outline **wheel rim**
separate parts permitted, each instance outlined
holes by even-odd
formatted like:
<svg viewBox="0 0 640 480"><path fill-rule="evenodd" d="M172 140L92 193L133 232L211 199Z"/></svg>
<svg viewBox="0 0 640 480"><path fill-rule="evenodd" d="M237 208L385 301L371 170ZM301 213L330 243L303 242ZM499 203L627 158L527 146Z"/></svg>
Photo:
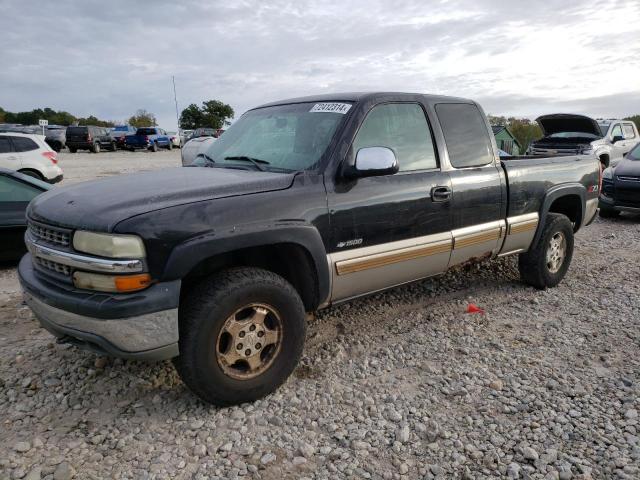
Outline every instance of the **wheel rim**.
<svg viewBox="0 0 640 480"><path fill-rule="evenodd" d="M563 265L566 255L566 236L561 232L557 232L551 237L546 254L546 262L548 270L552 273L557 273Z"/></svg>
<svg viewBox="0 0 640 480"><path fill-rule="evenodd" d="M282 340L282 321L276 309L266 304L254 303L245 306L237 310L227 318L218 336L215 347L216 359L225 374L235 379L246 380L254 378L265 372L273 363L281 348Z"/></svg>

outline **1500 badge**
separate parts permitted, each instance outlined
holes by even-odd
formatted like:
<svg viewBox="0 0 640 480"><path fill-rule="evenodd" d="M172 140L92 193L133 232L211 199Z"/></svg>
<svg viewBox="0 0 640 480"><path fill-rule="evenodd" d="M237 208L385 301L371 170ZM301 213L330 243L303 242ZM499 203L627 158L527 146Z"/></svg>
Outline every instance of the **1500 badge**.
<svg viewBox="0 0 640 480"><path fill-rule="evenodd" d="M357 238L359 239L356 239L340 242L337 244L337 248L341 248L354 246L362 244L363 240L362 238Z"/></svg>

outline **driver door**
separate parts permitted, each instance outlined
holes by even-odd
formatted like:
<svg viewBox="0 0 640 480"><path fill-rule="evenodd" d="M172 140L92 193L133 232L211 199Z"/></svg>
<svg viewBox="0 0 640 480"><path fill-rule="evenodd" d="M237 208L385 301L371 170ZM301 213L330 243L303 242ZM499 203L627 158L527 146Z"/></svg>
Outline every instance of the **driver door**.
<svg viewBox="0 0 640 480"><path fill-rule="evenodd" d="M346 299L432 275L446 270L451 250L450 213L451 187L448 173L441 171L429 123L423 106L418 103L386 103L374 106L365 118L344 161L352 160L360 149L368 147L386 147L394 151L399 167L399 173L351 180L341 179L327 186L331 228L330 243L327 247L333 275L332 301Z"/></svg>

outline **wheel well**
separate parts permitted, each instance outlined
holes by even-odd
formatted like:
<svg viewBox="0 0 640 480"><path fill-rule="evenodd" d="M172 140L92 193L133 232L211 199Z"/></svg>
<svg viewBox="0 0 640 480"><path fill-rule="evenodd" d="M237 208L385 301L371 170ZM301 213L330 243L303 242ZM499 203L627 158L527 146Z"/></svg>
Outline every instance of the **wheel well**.
<svg viewBox="0 0 640 480"><path fill-rule="evenodd" d="M29 172L36 175L38 179L43 180L44 180L44 177L38 170L30 168L25 168L18 170L19 173L28 174Z"/></svg>
<svg viewBox="0 0 640 480"><path fill-rule="evenodd" d="M582 205L580 196L576 195L566 195L554 200L549 209L549 212L562 214L568 217L571 222L573 223L575 232L579 228L582 220Z"/></svg>
<svg viewBox="0 0 640 480"><path fill-rule="evenodd" d="M241 249L213 256L202 261L195 266L182 281L181 297L190 291L192 286L215 272L234 267L252 267L261 268L276 273L292 284L300 296L307 311L312 311L316 309L319 303L317 272L311 256L305 248L297 244L289 243L282 243Z"/></svg>
<svg viewBox="0 0 640 480"><path fill-rule="evenodd" d="M604 165L605 168L609 166L609 161L610 159L609 154L601 154L599 157L600 162Z"/></svg>

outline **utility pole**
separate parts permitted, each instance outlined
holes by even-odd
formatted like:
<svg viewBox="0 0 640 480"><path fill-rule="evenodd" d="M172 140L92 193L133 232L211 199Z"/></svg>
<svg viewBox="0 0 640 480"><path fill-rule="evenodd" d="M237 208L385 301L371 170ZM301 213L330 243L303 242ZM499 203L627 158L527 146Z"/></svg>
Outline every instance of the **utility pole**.
<svg viewBox="0 0 640 480"><path fill-rule="evenodd" d="M177 99L175 83L175 76L172 76L173 87L174 93L174 99L176 112L177 128L178 134L180 134L179 116L178 109Z"/></svg>

